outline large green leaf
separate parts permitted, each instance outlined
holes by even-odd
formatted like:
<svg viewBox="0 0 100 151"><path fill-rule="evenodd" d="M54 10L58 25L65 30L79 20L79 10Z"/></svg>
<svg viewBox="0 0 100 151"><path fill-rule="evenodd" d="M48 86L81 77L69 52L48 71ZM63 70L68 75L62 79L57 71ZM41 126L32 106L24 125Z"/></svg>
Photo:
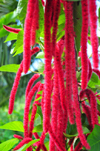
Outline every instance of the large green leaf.
<svg viewBox="0 0 100 151"><path fill-rule="evenodd" d="M17 38L17 34L15 33L11 33L13 32L9 33L9 34L6 39L5 42L11 41L12 40L16 40Z"/></svg>
<svg viewBox="0 0 100 151"><path fill-rule="evenodd" d="M38 124L35 128L34 126L33 133L36 132L42 132L43 130L43 128L41 124L39 126Z"/></svg>
<svg viewBox="0 0 100 151"><path fill-rule="evenodd" d="M20 65L16 64L7 64L9 65L4 65L0 67L0 71L9 72L15 72L16 73L17 72Z"/></svg>
<svg viewBox="0 0 100 151"><path fill-rule="evenodd" d="M14 122L10 122L6 124L5 124L2 126L0 126L0 129L4 129L11 130L15 131L24 132L23 123L20 121L12 121Z"/></svg>
<svg viewBox="0 0 100 151"><path fill-rule="evenodd" d="M28 0L19 0L18 3L17 10L17 14L19 19L22 24L23 25L24 25L24 21L26 16L27 8L27 6Z"/></svg>
<svg viewBox="0 0 100 151"><path fill-rule="evenodd" d="M100 126L96 125L95 126L93 130L89 136L88 136L87 140L91 148L89 151L100 151Z"/></svg>
<svg viewBox="0 0 100 151"><path fill-rule="evenodd" d="M92 72L91 81L92 81L96 83L98 83L99 78L98 77L96 73Z"/></svg>
<svg viewBox="0 0 100 151"><path fill-rule="evenodd" d="M36 57L36 58L40 58L43 59L44 57L44 52L39 52Z"/></svg>
<svg viewBox="0 0 100 151"><path fill-rule="evenodd" d="M25 146L21 151L26 151L26 149L32 145L40 140L41 139L36 139L31 141L26 145Z"/></svg>
<svg viewBox="0 0 100 151"><path fill-rule="evenodd" d="M73 11L74 17L74 28L76 36L75 39L75 45L77 52L78 53L80 49L80 45L81 35L82 21L82 13L81 8L81 4L80 2L78 6L77 2L75 2L74 5L74 13Z"/></svg>
<svg viewBox="0 0 100 151"><path fill-rule="evenodd" d="M11 139L0 144L0 151L7 151L11 150L14 145L18 143L19 140L15 138L13 139Z"/></svg>

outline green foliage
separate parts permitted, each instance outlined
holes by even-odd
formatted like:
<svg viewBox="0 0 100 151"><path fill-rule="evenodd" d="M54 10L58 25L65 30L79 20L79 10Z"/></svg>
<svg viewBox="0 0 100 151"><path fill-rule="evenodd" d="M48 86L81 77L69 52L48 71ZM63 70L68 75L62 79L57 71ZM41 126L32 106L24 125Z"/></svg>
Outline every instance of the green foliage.
<svg viewBox="0 0 100 151"><path fill-rule="evenodd" d="M1 67L0 66L0 71L11 72L15 72L16 73L17 72L20 65L14 64L8 64L10 65L5 65Z"/></svg>
<svg viewBox="0 0 100 151"><path fill-rule="evenodd" d="M96 151L94 150L99 151L100 149L100 126L96 125L95 126L93 130L89 136L88 136L87 140L91 148L89 151Z"/></svg>
<svg viewBox="0 0 100 151"><path fill-rule="evenodd" d="M13 139L11 139L0 144L0 150L3 151L10 151L8 150L12 149L13 146L19 142L19 140L15 138Z"/></svg>
<svg viewBox="0 0 100 151"><path fill-rule="evenodd" d="M20 121L15 121L7 123L2 126L0 126L0 129L4 129L11 130L15 131L24 132L23 125L24 124Z"/></svg>

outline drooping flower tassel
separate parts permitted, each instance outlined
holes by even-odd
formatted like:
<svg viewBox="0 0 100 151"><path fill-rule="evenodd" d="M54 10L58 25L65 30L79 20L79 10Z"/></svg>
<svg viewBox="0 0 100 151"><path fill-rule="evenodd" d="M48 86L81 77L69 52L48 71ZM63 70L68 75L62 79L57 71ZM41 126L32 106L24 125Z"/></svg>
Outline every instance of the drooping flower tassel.
<svg viewBox="0 0 100 151"><path fill-rule="evenodd" d="M91 92L93 91L89 89L85 89L85 90L80 92L80 97L81 99L86 95L89 101L91 108L91 118L93 126L94 129L94 125L97 124L98 126L98 119L97 112L98 114L97 109L97 103L96 98L93 92Z"/></svg>
<svg viewBox="0 0 100 151"><path fill-rule="evenodd" d="M98 68L99 61L98 54L98 39L96 31L97 33L96 29L97 31L97 22L96 7L96 0L89 0L89 7L90 21L90 27L91 33L90 31L91 37L92 51L93 56L92 54L93 62L93 68Z"/></svg>
<svg viewBox="0 0 100 151"><path fill-rule="evenodd" d="M87 46L88 32L88 1L87 0L83 0L81 1L82 7L82 25L81 40L81 57L82 71L81 77L82 83L81 85L83 90L87 87L88 79L88 75L89 69L88 71L89 67L88 69L88 63L87 50Z"/></svg>
<svg viewBox="0 0 100 151"><path fill-rule="evenodd" d="M50 117L51 101L51 60L52 56L51 47L51 34L50 30L51 26L51 16L52 4L52 0L47 0L46 3L45 9L44 20L45 18L44 24L45 28L44 29L44 46L45 50L44 48L45 56L45 74L44 81L45 79L44 88L44 97L43 112L43 129L45 133L48 131L50 123Z"/></svg>
<svg viewBox="0 0 100 151"><path fill-rule="evenodd" d="M26 98L27 98L29 91L30 91L33 84L40 76L39 74L34 74L28 83L25 94Z"/></svg>
<svg viewBox="0 0 100 151"><path fill-rule="evenodd" d="M56 37L58 25L58 23L57 23L60 11L60 0L55 0L54 4L54 8L53 21L53 27L52 40L51 46L52 48L52 53L54 56L56 44Z"/></svg>
<svg viewBox="0 0 100 151"><path fill-rule="evenodd" d="M72 69L71 58L71 54L72 56L71 51L72 51L71 48L71 36L74 32L73 31L73 2L65 2L65 15L66 19L65 24L65 45L66 49L65 54L65 62L66 78L66 95L67 105L67 109L69 120L71 124L74 124L74 116L72 106L72 102L71 104L72 100L72 75L71 71L72 73L71 67Z"/></svg>
<svg viewBox="0 0 100 151"><path fill-rule="evenodd" d="M9 100L9 108L8 113L11 114L12 114L14 106L14 103L15 97L19 83L22 71L23 71L23 60L20 65L20 68L19 68L15 78L11 92Z"/></svg>
<svg viewBox="0 0 100 151"><path fill-rule="evenodd" d="M23 67L24 73L28 73L27 72L30 66L31 56L30 46L31 38L31 34L32 24L34 12L33 10L35 9L35 5L36 1L34 0L28 0L27 12L25 21L24 30L24 45L23 60Z"/></svg>
<svg viewBox="0 0 100 151"><path fill-rule="evenodd" d="M11 114L12 114L14 106L14 103L15 97L19 83L21 76L21 74L23 70L23 61L22 61L19 68L15 78L11 92L9 100L9 108L8 113ZM31 57L33 55L40 50L38 47L34 47L31 51Z"/></svg>
<svg viewBox="0 0 100 151"><path fill-rule="evenodd" d="M81 113L80 106L78 98L78 85L76 75L76 65L75 56L74 41L74 37L72 37L72 44L71 42L72 46L72 61L73 59L72 64L72 85L73 97L75 113L76 124L79 137L82 144L82 145L86 147L86 149L90 149L90 147L86 140L85 135L83 133L82 126L81 117Z"/></svg>
<svg viewBox="0 0 100 151"><path fill-rule="evenodd" d="M8 31L11 32L18 34L20 31L20 29L13 28L5 25L3 25L3 28Z"/></svg>
<svg viewBox="0 0 100 151"><path fill-rule="evenodd" d="M36 30L38 30L39 26L39 6L38 2L39 4L38 0L35 1L34 11L32 23L31 36L31 45L32 47L35 43L36 37Z"/></svg>
<svg viewBox="0 0 100 151"><path fill-rule="evenodd" d="M22 140L24 138L22 136L15 134L14 133L14 138L17 138Z"/></svg>
<svg viewBox="0 0 100 151"><path fill-rule="evenodd" d="M26 137L28 138L23 139L13 150L18 150L19 149L24 145L30 142L31 140L32 142L32 138Z"/></svg>
<svg viewBox="0 0 100 151"><path fill-rule="evenodd" d="M91 130L93 130L93 128L91 116L91 108L83 102L82 103L83 112L85 113L89 123L90 129Z"/></svg>
<svg viewBox="0 0 100 151"><path fill-rule="evenodd" d="M38 84L37 82L33 88L32 88L27 97L25 101L25 105L24 114L24 137L28 137L28 126L29 118L28 120L29 109L32 98L37 90L40 84L40 82L38 82Z"/></svg>
<svg viewBox="0 0 100 151"><path fill-rule="evenodd" d="M97 69L92 69L94 73L96 73L98 76L100 80L100 71Z"/></svg>

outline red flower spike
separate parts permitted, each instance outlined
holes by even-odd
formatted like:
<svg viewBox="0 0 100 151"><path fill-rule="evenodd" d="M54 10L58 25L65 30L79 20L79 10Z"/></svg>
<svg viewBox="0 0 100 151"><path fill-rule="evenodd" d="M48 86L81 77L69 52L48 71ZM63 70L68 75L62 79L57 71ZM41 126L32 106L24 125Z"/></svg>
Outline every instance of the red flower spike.
<svg viewBox="0 0 100 151"><path fill-rule="evenodd" d="M90 14L89 12L90 16L90 27L91 33L90 31L91 37L91 41L93 58L93 66L94 68L98 68L99 61L98 54L98 39L96 31L97 29L97 22L96 7L96 0L89 0L89 10Z"/></svg>
<svg viewBox="0 0 100 151"><path fill-rule="evenodd" d="M24 73L28 73L27 72L30 66L31 56L30 46L31 38L31 34L32 24L34 12L33 10L35 9L35 5L36 1L34 0L28 0L27 12L25 21L24 32L24 45L23 60L23 67Z"/></svg>
<svg viewBox="0 0 100 151"><path fill-rule="evenodd" d="M66 19L65 24L65 45L66 49L65 56L65 62L66 78L66 97L67 105L67 109L69 120L71 124L74 124L74 115L72 107L72 102L71 104L72 100L72 73L71 56L72 54L71 53L72 49L71 51L71 35L73 35L73 2L65 2L65 15Z"/></svg>
<svg viewBox="0 0 100 151"><path fill-rule="evenodd" d="M34 74L28 83L25 94L26 98L27 98L29 91L30 93L31 88L34 83L40 76L39 74Z"/></svg>
<svg viewBox="0 0 100 151"><path fill-rule="evenodd" d="M31 140L32 142L32 139L28 137L24 139L12 150L18 150L19 149L24 145L30 142Z"/></svg>
<svg viewBox="0 0 100 151"><path fill-rule="evenodd" d="M8 113L11 114L12 114L14 106L14 103L15 97L19 83L22 71L23 71L23 60L20 65L20 68L19 68L15 78L11 92L9 100L9 108Z"/></svg>
<svg viewBox="0 0 100 151"><path fill-rule="evenodd" d="M34 8L35 6L34 11L32 23L31 36L31 45L33 46L35 44L36 36L36 31L39 27L39 7L38 0L35 1L35 5Z"/></svg>
<svg viewBox="0 0 100 151"><path fill-rule="evenodd" d="M5 25L3 25L3 28L8 31L11 32L18 34L20 31L20 29L13 28Z"/></svg>
<svg viewBox="0 0 100 151"><path fill-rule="evenodd" d="M36 150L36 151L40 151L41 147L41 145L39 144Z"/></svg>
<svg viewBox="0 0 100 151"><path fill-rule="evenodd" d="M81 151L82 147L82 145L80 141L75 148L74 151Z"/></svg>
<svg viewBox="0 0 100 151"><path fill-rule="evenodd" d="M49 134L51 138L52 136L52 139L54 142L56 146L59 150L60 151L66 151L64 147L62 146L61 145L56 136L53 132L51 126L49 128Z"/></svg>
<svg viewBox="0 0 100 151"><path fill-rule="evenodd" d="M92 91L93 90L87 89L85 89L83 93L85 93L89 101L91 108L91 118L93 126L93 129L95 124L98 125L98 119L97 112L98 114L97 109L97 103L95 95ZM81 90L80 95L81 97L82 95L81 96L82 91ZM83 94L83 96L84 96L84 95Z"/></svg>
<svg viewBox="0 0 100 151"><path fill-rule="evenodd" d="M11 92L9 102L9 109L8 113L11 114L12 114L14 106L14 103L15 97L19 83L22 71L23 71L23 60L20 65L20 68L19 68L15 78ZM31 51L31 56L40 50L38 47L34 47Z"/></svg>
<svg viewBox="0 0 100 151"><path fill-rule="evenodd" d="M24 137L28 137L28 126L29 118L28 120L29 109L32 98L34 95L34 94L37 90L40 84L40 82L37 82L39 83L35 83L37 84L32 88L27 97L25 103L24 116Z"/></svg>
<svg viewBox="0 0 100 151"><path fill-rule="evenodd" d="M33 108L32 111L30 124L29 131L29 137L33 138L32 137L32 133L34 122L35 117L37 109L37 106L33 104Z"/></svg>
<svg viewBox="0 0 100 151"><path fill-rule="evenodd" d="M81 57L82 71L81 78L82 82L81 86L82 84L82 88L83 90L87 87L88 79L88 71L89 73L88 68L88 63L87 50L87 46L88 32L88 1L86 0L85 1L83 0L81 1L82 7L82 25L81 40Z"/></svg>
<svg viewBox="0 0 100 151"><path fill-rule="evenodd" d="M88 81L91 79L92 73L92 68L90 60L88 59L89 68Z"/></svg>
<svg viewBox="0 0 100 151"><path fill-rule="evenodd" d="M57 119L58 105L59 101L58 103L59 97L58 99L59 94L58 81L57 65L56 61L56 57L55 56L54 63L54 82L53 91L52 104L52 108L51 119L51 123L52 129L55 135L57 131ZM50 140L49 149L51 151L55 151L55 146L54 142L50 136Z"/></svg>
<svg viewBox="0 0 100 151"><path fill-rule="evenodd" d="M91 131L93 130L93 126L91 116L91 108L87 105L84 103L82 103L83 112L85 113L88 120Z"/></svg>
<svg viewBox="0 0 100 151"><path fill-rule="evenodd" d="M70 148L70 151L74 151L73 148L73 143Z"/></svg>
<svg viewBox="0 0 100 151"><path fill-rule="evenodd" d="M46 3L45 9L44 20L45 18L44 23L44 46L45 50L44 48L45 56L45 76L44 81L45 79L44 90L44 97L43 112L43 129L45 133L48 131L50 123L50 117L51 101L51 57L52 59L51 44L50 42L51 38L51 34L50 30L51 26L51 18L52 10L51 12L52 8L52 0L47 0Z"/></svg>
<svg viewBox="0 0 100 151"><path fill-rule="evenodd" d="M56 37L58 25L58 23L57 23L60 12L60 0L56 0L54 3L54 8L53 21L53 27L52 40L52 44L51 42L52 48L52 53L54 56L56 44Z"/></svg>
<svg viewBox="0 0 100 151"><path fill-rule="evenodd" d="M17 138L22 140L24 138L21 136L16 134L12 135L15 137L13 138Z"/></svg>
<svg viewBox="0 0 100 151"><path fill-rule="evenodd" d="M72 61L73 59L72 64L72 87L73 95L74 107L75 111L76 123L78 134L81 142L83 146L85 146L86 149L90 149L90 147L86 140L85 135L83 133L81 120L81 116L80 105L78 99L78 85L76 75L76 63L75 56L74 41L74 37L72 37Z"/></svg>

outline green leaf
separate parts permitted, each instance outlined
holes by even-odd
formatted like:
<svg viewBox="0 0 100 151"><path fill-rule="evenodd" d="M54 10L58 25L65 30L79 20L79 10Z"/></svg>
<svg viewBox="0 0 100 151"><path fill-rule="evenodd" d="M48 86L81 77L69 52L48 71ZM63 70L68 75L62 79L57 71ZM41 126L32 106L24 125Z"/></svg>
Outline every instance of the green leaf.
<svg viewBox="0 0 100 151"><path fill-rule="evenodd" d="M95 126L93 130L89 136L88 136L87 140L91 148L89 151L96 151L94 150L99 151L100 151L100 126L96 125Z"/></svg>
<svg viewBox="0 0 100 151"><path fill-rule="evenodd" d="M64 135L68 138L70 138L78 136L78 133L77 133L73 135L71 135L64 133ZM90 133L91 132L87 129L89 128L83 127L83 133L86 134Z"/></svg>
<svg viewBox="0 0 100 151"><path fill-rule="evenodd" d="M17 54L19 54L21 51L21 49L23 53L23 48L22 50L23 46L23 37L24 31L22 30L18 33L17 38L17 40L16 45L13 51L13 54L15 51L16 53L14 56ZM21 48L20 49L20 47L21 47ZM17 51L18 52L16 52L16 51Z"/></svg>
<svg viewBox="0 0 100 151"><path fill-rule="evenodd" d="M44 52L39 52L36 57L36 58L40 58L43 59L44 57Z"/></svg>
<svg viewBox="0 0 100 151"><path fill-rule="evenodd" d="M24 25L24 21L26 16L27 8L27 6L28 0L20 0L18 1L17 12L18 18L20 21L22 25Z"/></svg>
<svg viewBox="0 0 100 151"><path fill-rule="evenodd" d="M24 132L23 123L20 121L12 121L14 122L10 122L6 124L5 124L2 126L0 126L0 129L4 129L11 130L15 131Z"/></svg>
<svg viewBox="0 0 100 151"><path fill-rule="evenodd" d="M14 57L19 54L23 52L23 45L19 46L19 47L16 52L13 56ZM13 52L14 52L14 51L13 50Z"/></svg>
<svg viewBox="0 0 100 151"><path fill-rule="evenodd" d="M36 132L42 132L43 130L43 128L41 124L39 126L38 124L35 128L34 126L33 133Z"/></svg>
<svg viewBox="0 0 100 151"><path fill-rule="evenodd" d="M43 98L42 97L42 96L41 96L35 100L33 101L37 101Z"/></svg>
<svg viewBox="0 0 100 151"><path fill-rule="evenodd" d="M65 13L64 13L60 15L58 21L58 25L65 24Z"/></svg>
<svg viewBox="0 0 100 151"><path fill-rule="evenodd" d="M92 72L91 81L92 81L96 83L98 83L99 78L98 77L96 73Z"/></svg>
<svg viewBox="0 0 100 151"><path fill-rule="evenodd" d="M40 140L41 139L36 139L31 141L22 148L21 151L26 151L26 149L32 145ZM18 151L19 151L19 150L18 149Z"/></svg>
<svg viewBox="0 0 100 151"><path fill-rule="evenodd" d="M15 33L9 33L9 34L6 39L5 42L11 41L12 40L16 40L17 38L17 34Z"/></svg>
<svg viewBox="0 0 100 151"><path fill-rule="evenodd" d="M74 4L74 13L73 11L74 17L74 30L76 35L75 40L75 46L77 51L77 55L80 49L80 45L81 35L82 21L82 13L81 8L81 4L80 2L78 6L76 1Z"/></svg>
<svg viewBox="0 0 100 151"><path fill-rule="evenodd" d="M13 139L11 139L0 144L0 151L7 151L11 150L13 146L19 142L19 140L15 138Z"/></svg>
<svg viewBox="0 0 100 151"><path fill-rule="evenodd" d="M43 91L44 90L42 90L37 93L42 95Z"/></svg>
<svg viewBox="0 0 100 151"><path fill-rule="evenodd" d="M39 61L37 69L41 75L41 72L43 75L44 67L44 63L40 62Z"/></svg>
<svg viewBox="0 0 100 151"><path fill-rule="evenodd" d="M9 65L4 65L0 67L0 71L9 72L15 72L16 73L17 72L20 65L16 64L7 64Z"/></svg>

